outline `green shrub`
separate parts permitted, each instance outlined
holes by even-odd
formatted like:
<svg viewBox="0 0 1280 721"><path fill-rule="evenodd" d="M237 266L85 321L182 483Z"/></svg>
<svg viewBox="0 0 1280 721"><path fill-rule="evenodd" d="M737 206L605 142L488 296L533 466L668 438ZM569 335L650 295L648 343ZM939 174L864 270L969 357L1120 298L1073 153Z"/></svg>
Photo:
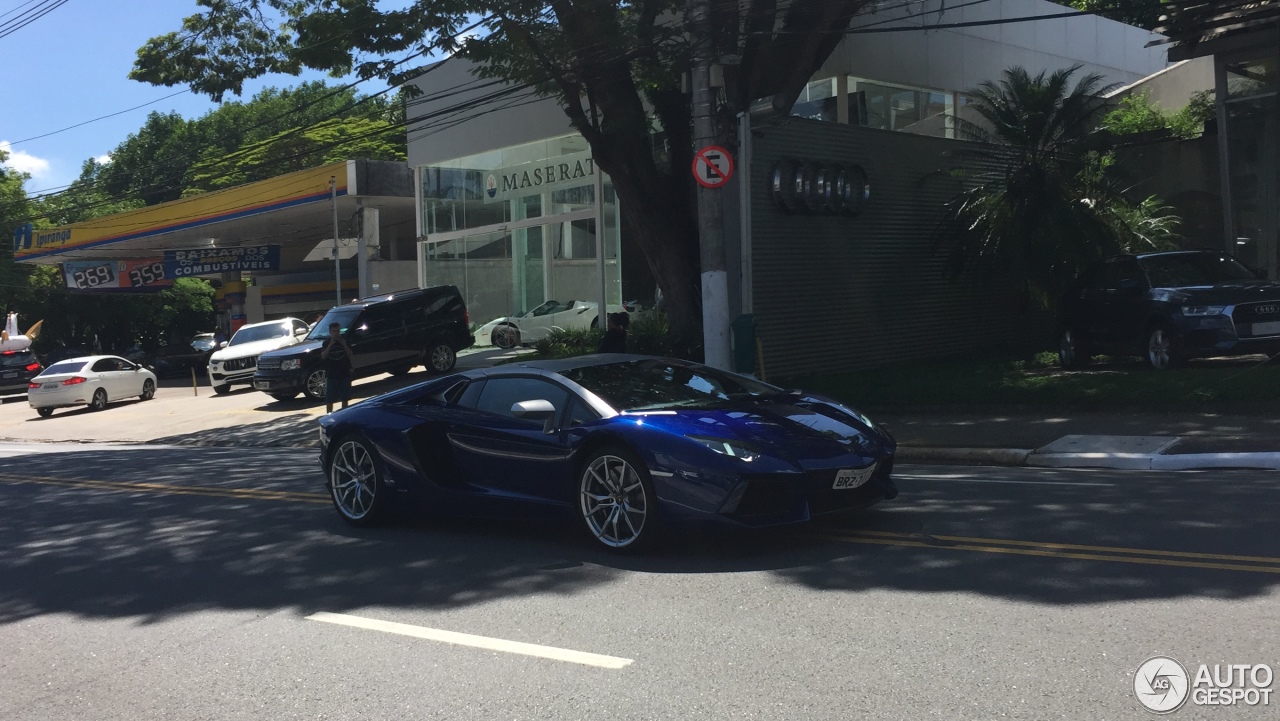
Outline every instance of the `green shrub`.
<svg viewBox="0 0 1280 721"><path fill-rule="evenodd" d="M548 359L564 358L595 353L605 332L596 328L586 329L569 329L555 328L544 338L533 344L533 348L538 354L539 358Z"/></svg>
<svg viewBox="0 0 1280 721"><path fill-rule="evenodd" d="M656 314L645 319L633 321L629 329L627 343L628 353L674 357L697 361L702 361L702 352L700 340L681 340L673 336L665 315ZM595 353L604 334L602 330L593 328L588 330L553 329L547 336L532 345L540 359L558 359Z"/></svg>

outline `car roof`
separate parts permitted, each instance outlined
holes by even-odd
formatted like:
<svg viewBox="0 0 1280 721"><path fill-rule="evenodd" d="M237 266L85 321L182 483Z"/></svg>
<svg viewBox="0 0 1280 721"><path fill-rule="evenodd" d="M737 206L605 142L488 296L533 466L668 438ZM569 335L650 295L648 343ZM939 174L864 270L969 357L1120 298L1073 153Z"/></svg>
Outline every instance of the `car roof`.
<svg viewBox="0 0 1280 721"><path fill-rule="evenodd" d="M1225 251L1206 248L1202 249L1192 249L1172 251L1162 251L1134 254L1131 256L1140 259L1153 257L1157 257L1181 255L1195 255L1199 254L1224 255ZM1119 258L1125 256L1115 256Z"/></svg>
<svg viewBox="0 0 1280 721"><path fill-rule="evenodd" d="M72 358L68 358L58 361L53 365L70 362L95 362L104 359L114 359L129 362L131 362L119 356L109 355L95 355L91 356L81 356Z"/></svg>
<svg viewBox="0 0 1280 721"><path fill-rule="evenodd" d="M567 371L588 367L646 360L657 360L684 365L694 366L699 365L689 361L638 354L593 354L562 359L518 362L487 368L476 369L462 374L471 378L526 374L530 372L558 374Z"/></svg>
<svg viewBox="0 0 1280 721"><path fill-rule="evenodd" d="M252 328L275 325L293 321L297 321L301 322L300 320L292 317L286 317L273 320L243 325L237 331L248 328Z"/></svg>
<svg viewBox="0 0 1280 721"><path fill-rule="evenodd" d="M415 297L444 289L456 294L460 295L456 287L451 285L439 285L419 288L410 288L364 298L336 307L341 308L351 307L356 308L361 308L381 303Z"/></svg>

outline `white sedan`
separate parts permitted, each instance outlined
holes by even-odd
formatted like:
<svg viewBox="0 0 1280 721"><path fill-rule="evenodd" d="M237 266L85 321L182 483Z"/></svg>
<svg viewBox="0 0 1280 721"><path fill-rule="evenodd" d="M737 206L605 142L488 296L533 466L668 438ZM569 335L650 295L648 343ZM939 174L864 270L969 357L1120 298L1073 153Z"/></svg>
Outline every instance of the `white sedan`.
<svg viewBox="0 0 1280 721"><path fill-rule="evenodd" d="M476 331L476 346L491 345L506 349L525 344L531 344L546 337L554 329L588 329L597 326L597 303L586 301L563 301L549 300L522 315L500 318L490 321ZM624 310L623 306L609 306L608 312L618 312Z"/></svg>
<svg viewBox="0 0 1280 721"><path fill-rule="evenodd" d="M88 356L61 361L51 365L29 382L28 395L29 404L43 417L49 417L56 408L87 405L94 410L103 410L109 402L131 397L138 397L145 401L154 397L157 382L156 375L148 369L117 356Z"/></svg>

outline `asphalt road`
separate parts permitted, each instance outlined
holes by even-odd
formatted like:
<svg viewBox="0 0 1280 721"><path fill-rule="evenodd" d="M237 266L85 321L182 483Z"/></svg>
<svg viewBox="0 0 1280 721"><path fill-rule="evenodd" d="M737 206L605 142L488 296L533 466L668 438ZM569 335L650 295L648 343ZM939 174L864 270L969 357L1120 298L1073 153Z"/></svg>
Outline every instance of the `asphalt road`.
<svg viewBox="0 0 1280 721"><path fill-rule="evenodd" d="M312 451L58 444L0 445L0 719L451 719L1138 719L1148 717L1133 695L1134 673L1152 655L1171 655L1195 674L1197 664L1268 664L1280 672L1280 480L1275 473L1235 471L1166 473L902 466L898 500L841 521L765 533L681 535L648 556L618 557L595 551L559 525L486 520L404 521L377 530L354 530L339 521L323 494ZM1279 698L1269 707L1183 707L1174 718L1275 719Z"/></svg>

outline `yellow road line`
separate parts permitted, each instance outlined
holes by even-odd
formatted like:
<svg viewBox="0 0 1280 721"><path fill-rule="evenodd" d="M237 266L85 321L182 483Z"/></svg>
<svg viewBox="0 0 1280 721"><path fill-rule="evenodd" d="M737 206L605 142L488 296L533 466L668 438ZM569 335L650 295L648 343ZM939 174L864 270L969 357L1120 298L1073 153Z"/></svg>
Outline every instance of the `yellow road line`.
<svg viewBox="0 0 1280 721"><path fill-rule="evenodd" d="M958 544L954 545L939 545L903 539L897 539L830 535L824 537L830 540L853 543L946 550L958 550L1011 555L1020 555L1080 560L1086 560L1149 565L1280 574L1280 566L1273 567L1188 561L1164 558L1144 558L1136 556L1087 554L1055 550L1040 550L999 546Z"/></svg>
<svg viewBox="0 0 1280 721"><path fill-rule="evenodd" d="M1029 541L927 534L914 534L869 530L858 530L851 533L857 536L874 536L888 538L900 538L908 540L918 540L922 537L933 539L962 543L994 544L1091 552L1132 554L1197 559L1255 562L1280 565L1280 557L1220 554L1104 546Z"/></svg>
<svg viewBox="0 0 1280 721"><path fill-rule="evenodd" d="M252 500L274 500L305 503L329 503L328 496L322 493L275 491L260 489L228 488L201 486L180 486L164 484L101 481L89 479L73 479L5 474L0 474L0 482L15 484L27 483L119 492L141 492L177 495L191 495Z"/></svg>

